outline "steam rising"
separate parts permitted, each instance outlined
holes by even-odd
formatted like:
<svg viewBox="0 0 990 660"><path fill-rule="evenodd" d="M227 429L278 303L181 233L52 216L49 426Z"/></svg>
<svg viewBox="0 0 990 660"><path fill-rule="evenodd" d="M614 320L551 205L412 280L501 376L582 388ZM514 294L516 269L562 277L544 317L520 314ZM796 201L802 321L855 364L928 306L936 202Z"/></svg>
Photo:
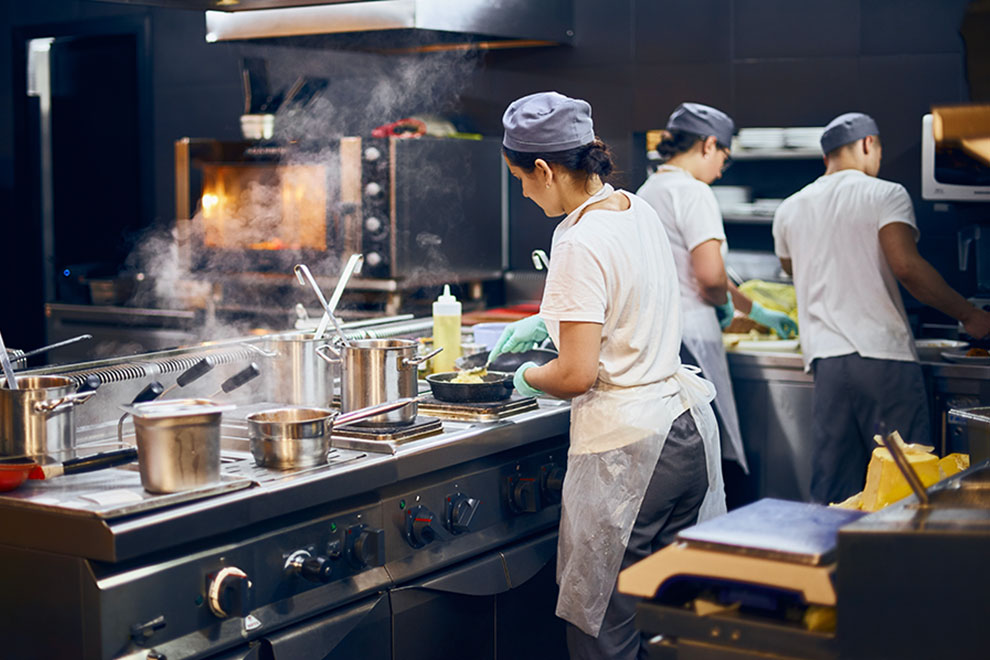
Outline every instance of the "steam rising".
<svg viewBox="0 0 990 660"><path fill-rule="evenodd" d="M273 93L289 89L302 78L327 80L327 86L304 104L285 102L276 114L272 146L287 147L282 166L298 169L298 177L325 176L324 200L311 199L291 187L260 175L235 190L228 190L236 177L213 173L228 194L226 200L244 222L236 226L236 237L210 233L225 231L210 224L209 217L217 200L202 199L188 224L189 236L177 235L184 225L149 231L140 239L127 261L128 268L145 272L153 286L147 286L129 302L146 307L205 310L205 323L197 332L199 341L242 335L262 325L273 331L292 327L296 302L311 310L319 309L311 289L299 287L291 276L292 263L270 264L267 269L290 277L231 277L236 273L256 273L258 251L249 246L275 241L266 247L309 248L322 257L307 264L314 273L326 276L331 285L341 271L347 256L341 245L314 245L326 235L321 224L317 236L306 232L307 213L321 204L338 207L339 155L331 141L347 135L367 136L375 127L417 114L448 115L459 111L459 98L479 64L476 54L435 53L419 56L388 55L343 51L238 44L219 47L237 48L243 56L265 59ZM425 231L416 236L398 237L424 248L429 259L412 276L410 284L418 286L440 285L452 278L444 251L445 236L466 229L459 224L467 219L447 217L445 230ZM460 184L442 178L435 163L419 163L417 171L428 184L421 186L420 194L428 197L437 185L447 192ZM178 244L185 240L236 246L242 249L207 251L204 263L192 264ZM278 261L279 249L262 251Z"/></svg>

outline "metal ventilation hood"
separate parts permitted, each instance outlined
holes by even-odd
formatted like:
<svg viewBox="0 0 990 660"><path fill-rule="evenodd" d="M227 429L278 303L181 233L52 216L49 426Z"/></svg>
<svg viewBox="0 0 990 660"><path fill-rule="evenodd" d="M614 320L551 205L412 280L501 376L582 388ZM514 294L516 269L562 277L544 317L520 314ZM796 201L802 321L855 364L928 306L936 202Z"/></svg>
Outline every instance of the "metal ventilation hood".
<svg viewBox="0 0 990 660"><path fill-rule="evenodd" d="M285 5L300 5L248 11L206 11L207 41L247 40L324 35L334 36L320 41L326 46L423 51L468 48L498 48L568 44L573 40L573 0L371 0L302 5L305 0L288 0Z"/></svg>

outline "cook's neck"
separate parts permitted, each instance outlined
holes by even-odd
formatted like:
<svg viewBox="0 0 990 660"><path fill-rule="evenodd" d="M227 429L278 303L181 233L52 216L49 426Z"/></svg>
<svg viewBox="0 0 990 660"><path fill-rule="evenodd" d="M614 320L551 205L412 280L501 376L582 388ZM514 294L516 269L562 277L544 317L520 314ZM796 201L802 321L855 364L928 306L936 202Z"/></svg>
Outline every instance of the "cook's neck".
<svg viewBox="0 0 990 660"><path fill-rule="evenodd" d="M601 192L604 187L604 184L598 175L592 175L584 183L565 192L561 201L566 215L568 215L578 208L590 199Z"/></svg>

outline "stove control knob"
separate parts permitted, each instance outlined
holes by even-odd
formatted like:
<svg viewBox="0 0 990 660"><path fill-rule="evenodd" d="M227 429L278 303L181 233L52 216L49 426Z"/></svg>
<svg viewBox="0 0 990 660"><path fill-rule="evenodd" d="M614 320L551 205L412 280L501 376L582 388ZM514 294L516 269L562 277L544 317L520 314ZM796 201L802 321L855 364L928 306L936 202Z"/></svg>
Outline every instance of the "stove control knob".
<svg viewBox="0 0 990 660"><path fill-rule="evenodd" d="M434 514L425 506L419 505L406 510L406 537L411 546L415 548L421 548L436 539L436 531L432 526L435 518Z"/></svg>
<svg viewBox="0 0 990 660"><path fill-rule="evenodd" d="M447 508L446 515L446 525L449 531L454 534L458 534L470 531L470 526L474 516L480 504L480 500L473 498L462 493L457 493L446 497L446 504Z"/></svg>
<svg viewBox="0 0 990 660"><path fill-rule="evenodd" d="M364 152L364 160L371 162L378 160L382 155L380 150L376 147L368 147Z"/></svg>
<svg viewBox="0 0 990 660"><path fill-rule="evenodd" d="M365 261L369 266L374 267L378 265L383 261L382 257L379 253L375 252L370 252L365 255Z"/></svg>
<svg viewBox="0 0 990 660"><path fill-rule="evenodd" d="M382 187L379 183L375 182L370 182L365 186L364 191L365 195L369 198L376 198L382 195Z"/></svg>
<svg viewBox="0 0 990 660"><path fill-rule="evenodd" d="M551 463L541 467L542 487L543 493L549 503L557 503L561 502L562 496L562 490L565 472L564 468Z"/></svg>
<svg viewBox="0 0 990 660"><path fill-rule="evenodd" d="M332 580L334 564L331 557L318 555L314 556L307 550L298 550L290 555L285 564L284 571L287 575L300 575L308 581L325 583Z"/></svg>
<svg viewBox="0 0 990 660"><path fill-rule="evenodd" d="M208 576L208 587L207 592L209 606L214 615L220 618L227 618L232 616L245 617L250 613L253 607L253 585L245 572L238 568L231 566L222 569L216 573Z"/></svg>
<svg viewBox="0 0 990 660"><path fill-rule="evenodd" d="M369 528L363 524L358 524L346 529L346 546L345 553L350 563L357 568L374 567L385 565L385 541L384 530Z"/></svg>
<svg viewBox="0 0 990 660"><path fill-rule="evenodd" d="M364 223L365 228L369 231L375 233L381 230L382 226L382 222L378 217L371 216L366 219Z"/></svg>
<svg viewBox="0 0 990 660"><path fill-rule="evenodd" d="M510 478L508 492L510 509L518 513L537 513L542 508L541 495L541 485L538 479L520 476Z"/></svg>

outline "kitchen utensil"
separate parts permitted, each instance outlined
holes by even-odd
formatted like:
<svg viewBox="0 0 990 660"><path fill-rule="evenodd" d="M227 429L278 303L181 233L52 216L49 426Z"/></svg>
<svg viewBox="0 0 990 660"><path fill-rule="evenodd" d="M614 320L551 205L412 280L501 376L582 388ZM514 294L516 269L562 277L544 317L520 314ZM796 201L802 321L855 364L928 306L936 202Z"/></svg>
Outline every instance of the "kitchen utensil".
<svg viewBox="0 0 990 660"><path fill-rule="evenodd" d="M974 355L968 355L966 350L948 350L940 352L941 357L950 362L963 364L984 365L990 364L990 356Z"/></svg>
<svg viewBox="0 0 990 660"><path fill-rule="evenodd" d="M430 386L433 396L439 400L456 403L500 401L509 398L514 390L513 375L509 373L490 371L481 377L483 382L479 383L455 383L451 381L458 376L461 372L448 372L428 375L426 379Z"/></svg>
<svg viewBox="0 0 990 660"><path fill-rule="evenodd" d="M92 335L88 334L84 334L75 337L25 352L16 356L16 360L23 360L29 357L45 352L81 341L91 339Z"/></svg>
<svg viewBox="0 0 990 660"><path fill-rule="evenodd" d="M918 354L919 360L933 362L941 362L941 351L960 351L964 352L970 347L967 342L949 339L937 338L931 339L916 339L914 343Z"/></svg>
<svg viewBox="0 0 990 660"><path fill-rule="evenodd" d="M228 394L238 388L260 375L260 370L257 364L253 362L246 367L224 381L218 390L211 394L210 398L215 397L221 394Z"/></svg>
<svg viewBox="0 0 990 660"><path fill-rule="evenodd" d="M71 378L56 376L16 376L17 389L0 388L0 455L9 457L20 456L39 456L52 455L64 458L75 446L74 406L83 404L93 396L101 381L97 375L90 375L78 388Z"/></svg>
<svg viewBox="0 0 990 660"><path fill-rule="evenodd" d="M921 507L926 507L930 505L929 498L925 488L917 474L902 450L899 444L893 434L880 433L883 444L891 454L895 464L902 474L917 498Z"/></svg>
<svg viewBox="0 0 990 660"><path fill-rule="evenodd" d="M397 400L341 414L322 408L283 408L258 412L247 417L252 453L258 466L285 469L315 466L325 464L330 445L332 427L350 424L393 411L416 402L415 397L405 397Z"/></svg>
<svg viewBox="0 0 990 660"><path fill-rule="evenodd" d="M539 366L557 358L558 354L553 350L536 348L531 350L517 353L504 353L497 356L488 366L492 371L509 373L513 373L523 364L527 362L533 362ZM455 365L460 370L472 370L487 363L489 352L485 352L466 356L455 361Z"/></svg>
<svg viewBox="0 0 990 660"><path fill-rule="evenodd" d="M438 354L443 349L439 348L423 355L417 355L418 342L405 339L370 339L354 341L339 348L325 343L316 349L317 354L329 364L339 364L341 369L341 410L345 413L367 407L416 395L418 391L417 380L418 365ZM374 426L411 423L415 418L418 406L414 403L400 409L359 422L363 425Z"/></svg>
<svg viewBox="0 0 990 660"><path fill-rule="evenodd" d="M362 254L357 253L350 255L329 302L328 307L331 314L335 311L341 297L344 289L352 273L359 273L363 265L364 258ZM315 336L321 338L323 337L330 322L330 316L325 312L316 330Z"/></svg>
<svg viewBox="0 0 990 660"><path fill-rule="evenodd" d="M161 396L165 389L161 383L157 381L153 381L144 387L135 397L131 402L131 405L152 401ZM118 441L123 443L123 425L129 413L125 412L118 420L117 429L117 433Z"/></svg>
<svg viewBox="0 0 990 660"><path fill-rule="evenodd" d="M18 389L18 385L17 380L14 375L14 371L1 333L0 336L0 364L2 367L5 379L5 383L7 383L7 388L14 390Z"/></svg>
<svg viewBox="0 0 990 660"><path fill-rule="evenodd" d="M212 357L208 356L203 358L178 376L175 383L164 390L160 396L162 398L175 389L187 386L213 369L216 363Z"/></svg>
<svg viewBox="0 0 990 660"><path fill-rule="evenodd" d="M141 481L145 490L152 493L173 493L209 485L220 481L220 424L223 411L233 410L234 405L219 405L209 399L176 399L135 404L120 407L133 416Z"/></svg>
<svg viewBox="0 0 990 660"><path fill-rule="evenodd" d="M124 464L131 462L138 457L137 449L130 447L52 463L40 463L30 458L10 459L0 461L0 491L10 491L18 487L28 479L49 479L62 475L68 475L89 472Z"/></svg>
<svg viewBox="0 0 990 660"><path fill-rule="evenodd" d="M319 301L325 310L325 314L333 324L340 340L345 346L350 343L345 335L339 322L334 315L319 286L315 279L306 265L302 264L297 264L294 269L298 281L303 285L308 284L316 294ZM322 335L317 334L318 337Z"/></svg>
<svg viewBox="0 0 990 660"><path fill-rule="evenodd" d="M531 256L534 266L538 270L549 270L549 259L544 250L540 249L532 250Z"/></svg>

